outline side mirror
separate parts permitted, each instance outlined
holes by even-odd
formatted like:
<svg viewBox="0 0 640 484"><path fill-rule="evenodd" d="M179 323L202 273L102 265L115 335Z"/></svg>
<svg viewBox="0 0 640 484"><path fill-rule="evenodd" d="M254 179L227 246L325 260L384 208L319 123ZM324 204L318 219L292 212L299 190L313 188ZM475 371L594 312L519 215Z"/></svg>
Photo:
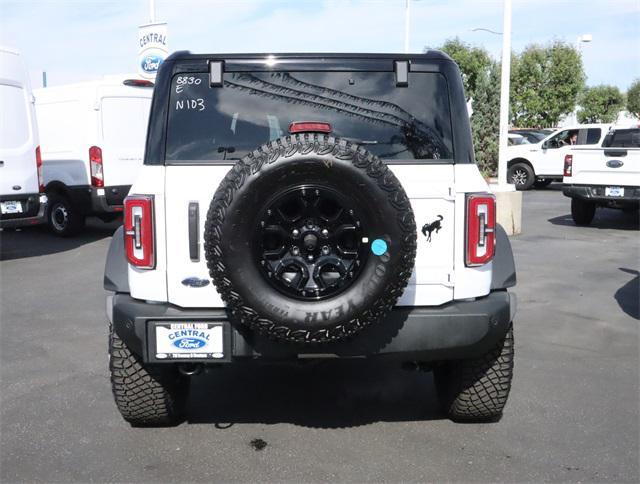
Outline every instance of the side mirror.
<svg viewBox="0 0 640 484"><path fill-rule="evenodd" d="M548 149L549 145L549 143L550 142L546 141L542 143L542 149Z"/></svg>

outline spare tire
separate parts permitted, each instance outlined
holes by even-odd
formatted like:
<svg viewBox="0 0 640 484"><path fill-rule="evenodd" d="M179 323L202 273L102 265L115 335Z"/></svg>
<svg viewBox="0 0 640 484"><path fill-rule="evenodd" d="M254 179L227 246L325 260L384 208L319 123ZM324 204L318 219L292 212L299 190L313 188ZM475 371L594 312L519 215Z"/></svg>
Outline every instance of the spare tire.
<svg viewBox="0 0 640 484"><path fill-rule="evenodd" d="M414 265L416 249L416 226L410 202L399 181L383 162L360 146L345 140L321 134L310 133L284 137L262 146L237 162L220 184L210 205L205 226L205 253L211 276L233 319L275 339L304 343L322 343L345 338L382 319L391 310L406 286Z"/></svg>

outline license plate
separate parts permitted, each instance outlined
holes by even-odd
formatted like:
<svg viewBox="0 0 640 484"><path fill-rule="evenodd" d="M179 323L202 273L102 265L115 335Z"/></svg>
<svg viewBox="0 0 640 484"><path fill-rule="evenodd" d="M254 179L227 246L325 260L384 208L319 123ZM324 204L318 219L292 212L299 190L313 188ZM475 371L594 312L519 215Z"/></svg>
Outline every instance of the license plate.
<svg viewBox="0 0 640 484"><path fill-rule="evenodd" d="M622 187L606 187L605 190L605 194L606 196L617 197L623 197L624 195L624 188Z"/></svg>
<svg viewBox="0 0 640 484"><path fill-rule="evenodd" d="M222 323L173 323L155 323L155 358L159 360L194 359L224 359L224 329Z"/></svg>
<svg viewBox="0 0 640 484"><path fill-rule="evenodd" d="M23 212L22 205L21 201L5 201L0 203L0 209L2 214L10 214L21 213Z"/></svg>

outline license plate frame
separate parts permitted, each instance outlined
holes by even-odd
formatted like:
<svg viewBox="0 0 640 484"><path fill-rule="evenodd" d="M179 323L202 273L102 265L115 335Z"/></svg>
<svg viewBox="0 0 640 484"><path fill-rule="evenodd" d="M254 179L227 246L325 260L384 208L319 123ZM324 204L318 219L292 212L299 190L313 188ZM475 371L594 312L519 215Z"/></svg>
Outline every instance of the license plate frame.
<svg viewBox="0 0 640 484"><path fill-rule="evenodd" d="M18 200L9 200L0 202L0 212L2 215L6 215L19 214L24 213L22 202Z"/></svg>
<svg viewBox="0 0 640 484"><path fill-rule="evenodd" d="M624 197L624 187L616 186L608 186L610 187L605 187L605 196L609 197L613 197L617 198Z"/></svg>
<svg viewBox="0 0 640 484"><path fill-rule="evenodd" d="M155 363L197 362L214 363L227 362L231 361L231 331L229 323L224 321L186 320L163 320L159 321L150 321L147 328L147 350L148 360ZM175 344L180 342L183 346Z"/></svg>

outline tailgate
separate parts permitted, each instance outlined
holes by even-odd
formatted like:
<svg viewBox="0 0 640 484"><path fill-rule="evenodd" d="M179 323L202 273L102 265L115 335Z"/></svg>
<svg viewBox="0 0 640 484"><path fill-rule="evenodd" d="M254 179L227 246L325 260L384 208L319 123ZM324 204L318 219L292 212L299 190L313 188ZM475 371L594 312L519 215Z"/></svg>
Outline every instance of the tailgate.
<svg viewBox="0 0 640 484"><path fill-rule="evenodd" d="M597 149L572 149L573 160L572 167L572 176L565 178L565 183L580 185L636 186L640 186L640 148L599 148Z"/></svg>
<svg viewBox="0 0 640 484"><path fill-rule="evenodd" d="M204 255L204 228L208 209L218 185L229 169L229 165L166 166L165 204L167 243L167 274L168 302L183 307L223 307L223 302L211 286L195 287L182 282L190 278L210 280L209 273ZM422 165L417 171L416 165L390 165L411 200L418 232L418 246L415 268L408 285L398 305L440 305L453 299L454 223L455 192L453 188L454 165ZM192 261L189 244L189 204L195 204L198 208L198 257ZM427 240L431 228L431 241Z"/></svg>

